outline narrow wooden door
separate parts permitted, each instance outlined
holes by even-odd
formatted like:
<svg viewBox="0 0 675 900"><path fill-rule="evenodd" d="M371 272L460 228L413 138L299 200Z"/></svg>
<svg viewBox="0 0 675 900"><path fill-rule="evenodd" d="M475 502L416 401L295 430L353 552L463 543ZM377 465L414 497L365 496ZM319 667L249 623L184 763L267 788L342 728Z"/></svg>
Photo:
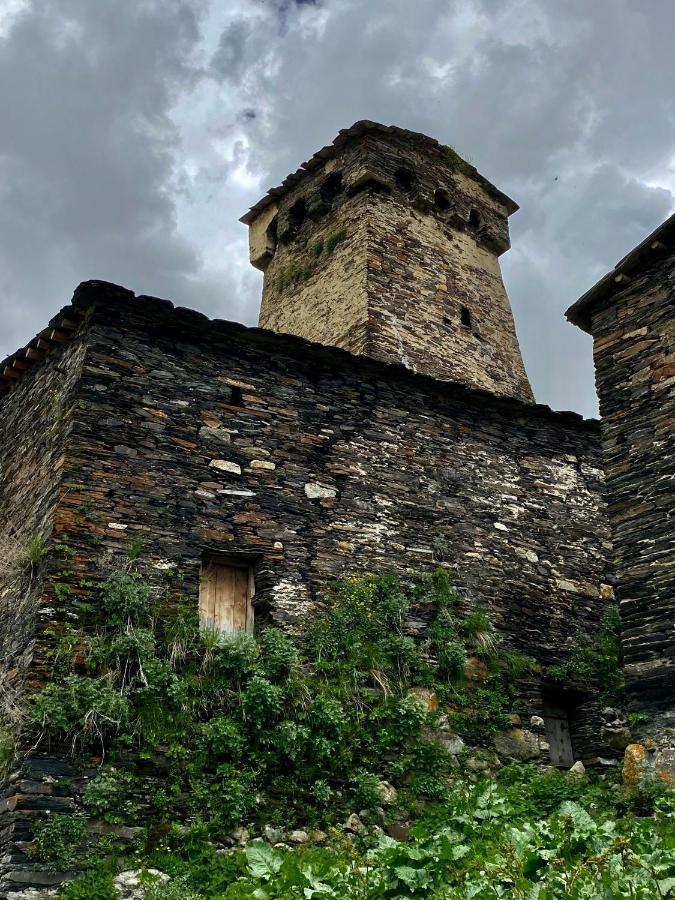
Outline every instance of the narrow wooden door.
<svg viewBox="0 0 675 900"><path fill-rule="evenodd" d="M225 633L231 633L250 630L252 626L252 576L249 569L206 559L202 567L199 604L200 612L200 622L203 626L213 628Z"/></svg>
<svg viewBox="0 0 675 900"><path fill-rule="evenodd" d="M549 743L549 753L552 765L560 767L570 767L575 763L567 713L563 710L547 710L543 715L545 725L547 742Z"/></svg>

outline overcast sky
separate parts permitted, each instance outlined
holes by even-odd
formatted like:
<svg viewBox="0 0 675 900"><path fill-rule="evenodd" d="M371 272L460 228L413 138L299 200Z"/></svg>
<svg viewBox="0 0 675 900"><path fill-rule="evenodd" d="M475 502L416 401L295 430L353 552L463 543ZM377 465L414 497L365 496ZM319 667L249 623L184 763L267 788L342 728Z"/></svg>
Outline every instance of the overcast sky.
<svg viewBox="0 0 675 900"><path fill-rule="evenodd" d="M675 4L668 0L115 0L0 0L0 357L25 343L70 296L80 280L101 278L200 309L210 315L256 323L262 277L248 265L246 229L237 219L261 194L356 119L368 118L428 133L456 149L522 206L511 222L513 249L501 259L526 364L538 401L592 415L596 412L589 338L565 322L562 311L675 208Z"/></svg>

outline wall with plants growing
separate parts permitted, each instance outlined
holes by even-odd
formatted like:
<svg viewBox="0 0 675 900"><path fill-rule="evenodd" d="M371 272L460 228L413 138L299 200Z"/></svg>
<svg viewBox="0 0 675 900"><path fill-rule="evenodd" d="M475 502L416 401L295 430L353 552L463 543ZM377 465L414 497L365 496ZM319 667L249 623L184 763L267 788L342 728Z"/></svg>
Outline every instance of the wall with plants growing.
<svg viewBox="0 0 675 900"><path fill-rule="evenodd" d="M66 453L75 405L75 389L81 373L84 349L80 333L64 349L55 344L46 360L0 399L0 761L0 783L13 756L15 737L23 719L26 678L34 668L34 643L46 621L40 614L43 574L53 558L50 548L54 511L63 492L66 467Z"/></svg>
<svg viewBox="0 0 675 900"><path fill-rule="evenodd" d="M467 602L488 605L497 627L518 651L532 654L545 664L554 664L580 628L593 632L612 596L608 566L597 425L566 414L417 376L407 371L292 338L207 320L203 315L96 282L82 285L73 302L89 309L87 363L78 387L78 412L68 451L75 477L57 512L55 530L64 549L62 575L51 584L58 616L66 616L71 604L87 603L87 586L104 578L112 557L139 546L148 578L181 577L185 593L197 597L203 550L239 553L250 559L256 570L256 616L299 631L317 610L318 596L329 579L352 573L417 571L444 565Z"/></svg>
<svg viewBox="0 0 675 900"><path fill-rule="evenodd" d="M203 552L239 553L255 569L255 621L289 635L304 636L326 612L330 586L336 578L386 572L403 579L441 567L457 588L461 643L473 632L499 635L501 652L534 659L538 667L520 694L522 716L540 712L542 671L565 662L580 633L593 633L612 599L600 487L597 426L576 417L417 376L405 370L291 338L221 322L96 281L77 290L73 308L86 316L81 338L66 345L63 370L76 384L69 410L63 463L52 462L61 480L43 572L38 634L29 674L42 706L42 726L23 748L41 747L27 758L27 790L9 793L5 809L20 844L31 836L31 820L74 812L87 772L69 758L85 752L95 768L110 761L107 741L114 733L118 754L126 741L133 765L146 760L142 794L157 780L158 801L177 762L138 746L139 731L161 741L167 709L178 726L187 700L175 667L185 644L163 645L172 621L194 625ZM152 589L153 605L136 620L102 620L101 587L116 573L128 576L130 565ZM242 727L249 728L248 705L260 702L274 724L287 695L262 666L259 647L254 667L238 675L222 663L220 692L233 677L241 678ZM434 641L438 612L433 603L413 602L408 609L402 648ZM229 761L213 766L204 736L204 770L232 790L233 802L250 803L253 780L230 784ZM194 815L191 798L208 807L211 788L172 783L167 805ZM19 391L39 388L46 363L35 367L2 402L14 416L30 418ZM466 734L479 738L486 708L501 715L506 708L495 693L479 694L473 694L481 713L462 725ZM304 747L306 723L292 716L277 740ZM20 498L33 482L27 471L9 488ZM233 748L256 747L246 729L233 735ZM449 641L447 666L461 649ZM214 673L207 668L196 680L208 684ZM375 757L390 750L376 742ZM261 728L261 749L269 738Z"/></svg>
<svg viewBox="0 0 675 900"><path fill-rule="evenodd" d="M508 766L488 785L501 766L492 749L494 736L510 727L518 680L537 667L534 660L505 651L485 612L465 615L443 569L405 581L389 576L350 579L334 584L324 610L298 642L272 626L252 635L225 636L199 628L191 603L170 605L139 576L131 559L126 568L111 575L54 662L53 680L31 700L29 733L35 748L33 759L60 757L70 768L42 783L45 798L62 802L33 824L32 839L14 859L14 875L43 884L82 873L60 892L65 898L115 898L112 882L119 870L159 870L172 876L172 885L152 887L152 872L147 873L148 897L169 889L168 897L260 897L331 896L363 897L438 896L433 890L462 889L478 897L496 881L502 896L548 884L549 896L579 896L599 876L603 884L648 889L672 876L675 860L668 854L667 799L663 791L611 794L606 774L589 780ZM656 816L659 824L597 822L586 809ZM412 608L428 607L432 621L426 638L414 639L406 627ZM466 679L467 659L480 660L486 672L480 682Z"/></svg>

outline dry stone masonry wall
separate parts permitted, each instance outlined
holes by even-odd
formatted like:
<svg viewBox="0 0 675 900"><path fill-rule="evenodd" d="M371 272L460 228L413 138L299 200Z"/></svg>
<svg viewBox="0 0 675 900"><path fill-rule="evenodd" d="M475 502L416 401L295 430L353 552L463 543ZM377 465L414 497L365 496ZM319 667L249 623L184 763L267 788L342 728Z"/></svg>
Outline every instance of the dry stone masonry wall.
<svg viewBox="0 0 675 900"><path fill-rule="evenodd" d="M174 309L164 301L129 296L106 303L103 288L84 286L75 302L90 304L87 360L79 387L78 415L69 450L79 486L66 494L56 513L56 533L67 534L77 583L104 572L111 556L137 541L156 574L176 566L184 573L184 589L196 598L203 550L242 553L256 562L256 614L298 630L312 614L328 579L350 573L421 570L444 563L469 603L488 605L513 646L549 662L572 640L577 625L592 630L612 592L606 562L607 537L601 500L597 426L571 414L561 414L412 375L402 368L383 365L295 339L208 320L195 312Z"/></svg>
<svg viewBox="0 0 675 900"><path fill-rule="evenodd" d="M593 335L597 384L602 416L608 508L613 533L619 596L624 627L625 670L629 697L637 708L654 716L646 732L664 730L675 736L673 701L675 694L675 455L672 432L675 419L675 253L656 244L654 250L633 274L617 276L614 292L589 312L589 329Z"/></svg>
<svg viewBox="0 0 675 900"><path fill-rule="evenodd" d="M84 354L82 339L75 339L65 349L56 348L49 358L10 392L0 403L0 588L0 746L10 747L12 729L20 722L25 676L35 665L34 641L39 624L44 627L48 620L40 604L43 571L50 565L49 539L52 532L55 508L62 493L68 440L73 418L74 392L80 376Z"/></svg>
<svg viewBox="0 0 675 900"><path fill-rule="evenodd" d="M0 402L0 826L0 897L4 897L2 873L20 868L27 858L19 848L31 838L31 823L51 811L61 812L73 808L72 800L55 796L51 783L42 782L42 775L53 781L54 767L63 768L63 761L34 762L39 774L6 784L25 713L27 696L51 671L54 637L50 632L53 621L53 605L44 601L43 580L46 572L57 570L56 554L50 546L55 510L67 489L67 453L75 403L75 392L84 360L84 345L79 335L63 348L56 344L48 358L19 382ZM50 883L49 876L37 875L38 883ZM24 872L17 872L16 886L21 884Z"/></svg>

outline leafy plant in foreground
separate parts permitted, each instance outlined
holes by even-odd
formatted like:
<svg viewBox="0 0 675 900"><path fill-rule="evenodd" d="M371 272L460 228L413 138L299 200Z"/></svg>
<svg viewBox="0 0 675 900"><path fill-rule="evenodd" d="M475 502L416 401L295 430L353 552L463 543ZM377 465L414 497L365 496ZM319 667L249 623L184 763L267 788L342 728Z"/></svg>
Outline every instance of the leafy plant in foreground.
<svg viewBox="0 0 675 900"><path fill-rule="evenodd" d="M149 594L135 578L114 581L95 635L82 636L88 674L57 673L57 680L37 696L33 712L36 728L53 739L69 738L76 749L103 748L108 762L84 793L88 810L107 821L146 825L135 858L117 861L118 849L101 849L96 862L78 857L77 840L63 839L74 863L91 869L62 896L107 898L110 884L105 865L156 867L173 878L161 896L204 898L373 898L518 897L540 900L618 896L650 897L668 894L672 868L672 820L667 796L632 800L592 775L581 780L521 767L507 767L496 782L469 783L436 735L441 715L468 743L490 745L494 731L507 726L518 679L533 669L533 661L490 646L491 624L482 611L464 615L444 570L404 582L392 577L348 579L334 586L326 611L297 643L276 629L230 638L199 628L193 618L177 622L149 609ZM244 852L231 847L231 830L244 825L257 836L269 825L324 829L329 845L288 850L253 841ZM149 785L129 770L129 756L156 764L163 777ZM464 685L466 654L482 656L485 677L480 687ZM369 830L348 842L341 829L347 815L363 810ZM416 821L406 845L377 835L375 828ZM421 609L431 627L422 640L407 633L411 612ZM382 780L394 785L396 797L382 812ZM440 709L430 709L425 697L435 697Z"/></svg>

